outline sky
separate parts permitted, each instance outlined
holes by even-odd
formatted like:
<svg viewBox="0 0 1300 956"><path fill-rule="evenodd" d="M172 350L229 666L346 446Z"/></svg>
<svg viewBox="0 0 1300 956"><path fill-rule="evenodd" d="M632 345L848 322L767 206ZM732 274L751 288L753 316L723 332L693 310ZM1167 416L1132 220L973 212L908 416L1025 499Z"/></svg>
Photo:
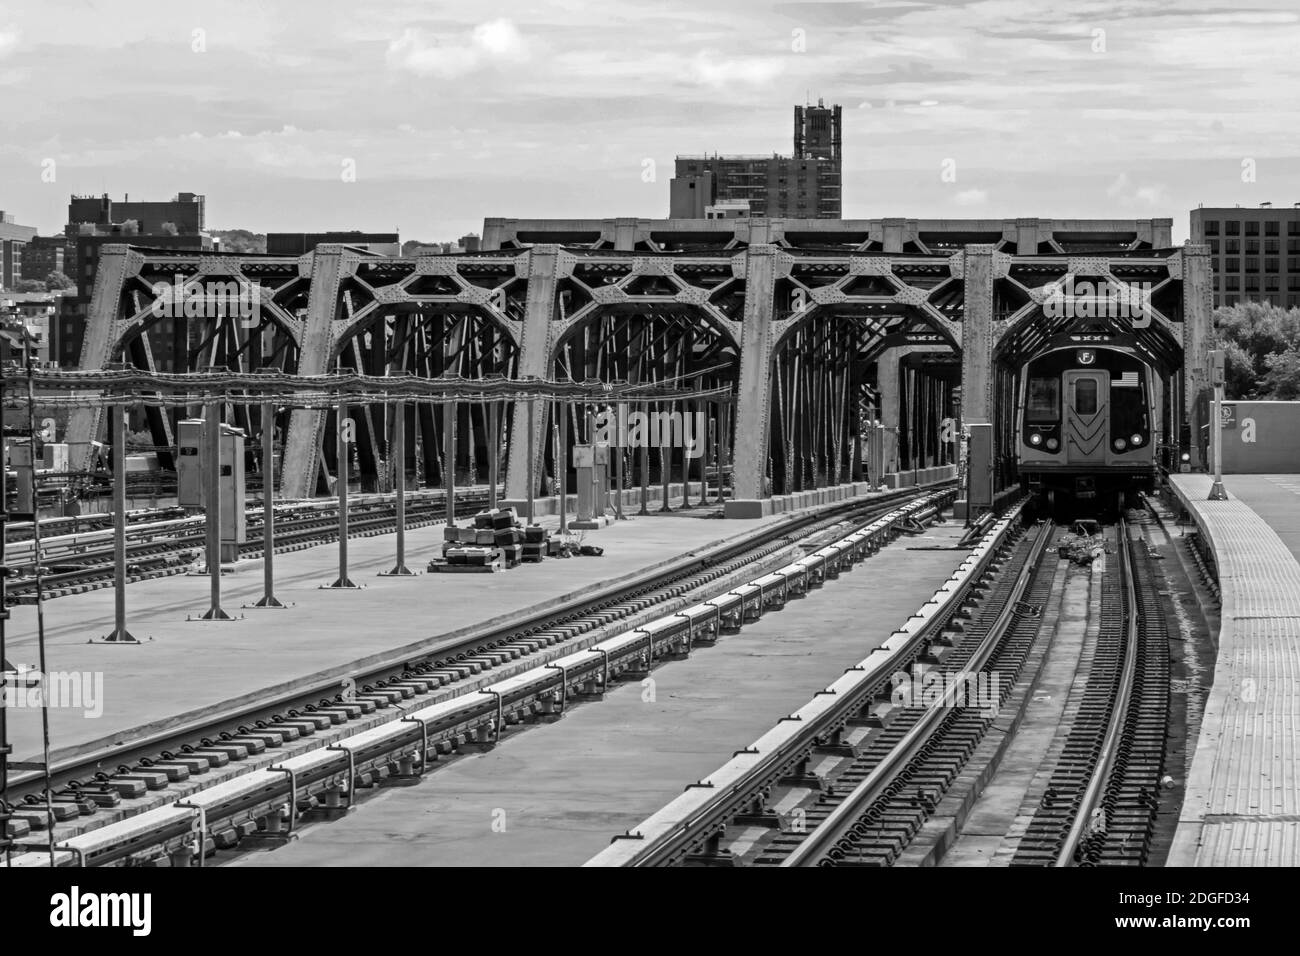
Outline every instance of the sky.
<svg viewBox="0 0 1300 956"><path fill-rule="evenodd" d="M790 153L793 104L819 100L844 105L844 218L1171 217L1176 243L1188 237L1188 210L1198 205L1300 204L1300 17L1295 0L977 0L973 2L769 2L765 0L539 0L467 3L349 0L161 0L0 0L0 208L47 234L61 230L70 193L164 200L183 190L207 195L207 226L258 231L399 230L403 239L447 240L481 230L484 217L665 217L676 153Z"/></svg>

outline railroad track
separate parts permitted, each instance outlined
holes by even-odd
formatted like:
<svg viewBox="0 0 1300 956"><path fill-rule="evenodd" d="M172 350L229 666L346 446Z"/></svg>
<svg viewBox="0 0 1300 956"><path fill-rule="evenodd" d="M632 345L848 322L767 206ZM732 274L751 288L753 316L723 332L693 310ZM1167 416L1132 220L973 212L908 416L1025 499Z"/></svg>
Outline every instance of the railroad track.
<svg viewBox="0 0 1300 956"><path fill-rule="evenodd" d="M1041 804L1019 846L1011 865L1144 865L1147 859L1158 807L1169 710L1169 647L1160 603L1145 544L1130 537L1128 523L1121 520L1116 532L1118 569L1103 579L1101 628L1082 703Z"/></svg>
<svg viewBox="0 0 1300 956"><path fill-rule="evenodd" d="M206 531L202 517L173 519L162 522L141 522L127 529L127 583L187 572L193 561L206 553ZM106 535L98 531L71 535L72 544L41 547L42 598L46 600L111 586L116 582L113 546L95 546ZM287 552L337 540L338 514L336 506L303 505L281 508L276 516L275 552ZM349 538L390 533L396 525L395 505L388 500L358 502L349 506ZM9 604L36 603L35 558L10 558L10 567L14 574L6 587ZM439 496L411 497L407 503L406 528L434 525L445 518L445 499ZM240 558L257 558L263 551L261 510L248 516L248 541L240 547ZM456 516L467 517L487 506L486 492L460 495L456 505ZM87 538L94 540L92 546L84 543Z"/></svg>
<svg viewBox="0 0 1300 956"><path fill-rule="evenodd" d="M599 696L612 681L645 673L657 659L688 652L818 586L881 546L909 522L931 516L956 493L950 485L935 493L900 492L868 503L850 503L794 518L702 556L689 555L668 568L588 593L557 609L483 631L424 654L399 656L352 673L306 682L292 692L122 746L111 745L52 767L57 822L87 831L70 837L66 826L54 832L60 861L99 865L152 857L193 857L190 810L173 806L173 788L204 805L204 851L287 837L298 818L344 813L357 789L392 780L414 779L441 756L467 748L492 746L509 725L560 714L575 699ZM826 536L843 534L846 522L866 527L779 570L731 588L720 596L596 642L610 624L646 619L660 606L680 606L690 596L788 551L795 542L812 549ZM45 792L38 772L15 777L13 813L24 825L39 831L45 824ZM249 761L246 773L200 790L188 780L238 761ZM301 736L336 736L335 727L352 723L346 742L294 754ZM547 649L558 645L575 649L557 663ZM519 659L534 655L548 662L535 665ZM18 858L40 866L39 853ZM38 831L23 839L49 839Z"/></svg>
<svg viewBox="0 0 1300 956"><path fill-rule="evenodd" d="M987 537L978 563L960 570L921 612L922 624L897 636L767 735L588 862L597 866L709 865L888 866L899 862L916 841L923 845L907 859L935 861L947 846L927 823L945 800L976 794L991 777L1020 720L1055 623L1060 581L1051 524L1022 533L1005 519ZM1146 861L1155 822L1168 714L1168 651L1163 619L1147 552L1121 522L1109 538L1116 558L1099 571L1102 615L1097 646L1089 658L1086 689L1038 809L1017 848L1012 865L1140 865Z"/></svg>

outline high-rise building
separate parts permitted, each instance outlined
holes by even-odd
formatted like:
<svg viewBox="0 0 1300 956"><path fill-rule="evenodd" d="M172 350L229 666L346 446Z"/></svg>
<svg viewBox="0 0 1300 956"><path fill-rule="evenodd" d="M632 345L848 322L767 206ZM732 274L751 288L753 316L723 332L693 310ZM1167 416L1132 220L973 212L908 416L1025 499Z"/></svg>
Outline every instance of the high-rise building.
<svg viewBox="0 0 1300 956"><path fill-rule="evenodd" d="M34 236L23 251L22 278L33 280L44 281L51 272L62 272L68 275L72 270L69 242L65 236L54 236L50 237Z"/></svg>
<svg viewBox="0 0 1300 956"><path fill-rule="evenodd" d="M26 246L37 233L37 228L17 224L13 215L0 209L0 289L13 290L16 284L23 276L23 259Z"/></svg>
<svg viewBox="0 0 1300 956"><path fill-rule="evenodd" d="M1300 308L1300 202L1289 208L1276 208L1267 202L1257 207L1198 208L1191 211L1191 240L1209 245L1213 276L1213 302L1215 306L1229 306L1248 301L1268 303L1285 308Z"/></svg>
<svg viewBox="0 0 1300 956"><path fill-rule="evenodd" d="M373 254L396 256L401 255L401 245L398 233L366 233L359 231L334 231L317 233L267 233L266 250L269 255L302 255L315 249L318 244L341 244L363 249Z"/></svg>
<svg viewBox="0 0 1300 956"><path fill-rule="evenodd" d="M129 196L120 202L112 201L107 194L100 196L73 196L69 202L66 235L73 237L82 233L81 227L86 224L96 227L94 231L108 231L113 226L134 220L138 225L138 233L142 235L160 234L198 235L205 231L205 196L183 191L169 201L129 201Z"/></svg>
<svg viewBox="0 0 1300 956"><path fill-rule="evenodd" d="M64 297L57 321L51 332L51 358L64 367L75 367L79 360L87 313L97 271L101 246L108 244L124 244L145 247L201 251L214 249L212 237L205 233L205 195L181 193L168 202L149 202L113 201L107 196L72 196L68 208L68 220L64 232L67 242L63 270L76 284L77 295ZM160 371L183 367L185 339L167 328L154 334L155 362Z"/></svg>
<svg viewBox="0 0 1300 956"><path fill-rule="evenodd" d="M840 219L842 214L842 108L838 105L827 107L820 99L816 106L794 106L794 150L792 156L724 155L677 155L674 178L670 184L670 218L714 218L719 207L729 210L731 215L739 215L737 204L747 203L749 215L777 218Z"/></svg>

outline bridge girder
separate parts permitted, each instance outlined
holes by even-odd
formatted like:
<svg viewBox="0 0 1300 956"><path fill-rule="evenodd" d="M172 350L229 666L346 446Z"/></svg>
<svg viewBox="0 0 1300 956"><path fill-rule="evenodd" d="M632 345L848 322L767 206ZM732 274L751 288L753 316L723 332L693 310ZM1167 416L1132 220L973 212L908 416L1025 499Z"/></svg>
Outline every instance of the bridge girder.
<svg viewBox="0 0 1300 956"><path fill-rule="evenodd" d="M1185 417L1196 435L1197 394L1205 387L1205 357L1212 339L1208 253L1204 246L1153 250L1138 238L1102 251L1011 254L1006 243L973 243L955 251L874 251L871 227L859 247L799 248L799 223L752 221L745 228L743 239L782 239L744 244L735 225L729 247L686 252L622 251L599 241L585 245L542 244L472 253L406 258L374 256L346 246L324 245L302 257L220 256L105 246L91 299L80 368L101 369L121 353L130 361L149 361L150 348L133 345L157 327L141 294L153 276L174 272L190 284L234 278L256 289L264 315L261 333L280 343L278 358L215 348L211 355L241 355L240 361L290 363L298 374L326 374L341 365L431 374L554 376L558 357L577 331L602 323L698 324L719 342L734 392L733 495L760 499L769 493L774 375L790 343L797 339L832 361L826 343L852 350L854 363L872 363L885 351L906 347L947 349L962 356L963 418L989 421L994 356L1043 322L1052 282L1085 277L1121 289L1149 280L1150 340L1169 357L1188 356L1184 378ZM309 497L318 485L329 412L299 408L287 413L282 494ZM526 497L530 456L538 475L546 432L540 425L527 449L525 405L507 415L507 497ZM75 410L67 435L84 468L103 425L98 407ZM845 372L839 392L805 388L810 413L832 393L837 404L866 380L846 363L825 365ZM852 416L836 412L819 438L841 463ZM1018 246L1062 246L1034 220L1025 222ZM370 425L370 458L383 458L383 421ZM630 220L617 244L627 245L642 227ZM882 220L881 242L895 225Z"/></svg>

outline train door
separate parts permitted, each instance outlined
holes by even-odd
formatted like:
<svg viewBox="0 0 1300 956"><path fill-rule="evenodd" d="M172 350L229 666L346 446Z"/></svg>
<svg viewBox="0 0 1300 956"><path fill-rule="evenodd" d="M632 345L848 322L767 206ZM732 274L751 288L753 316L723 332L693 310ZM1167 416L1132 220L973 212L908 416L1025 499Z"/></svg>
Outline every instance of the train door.
<svg viewBox="0 0 1300 956"><path fill-rule="evenodd" d="M1110 413L1109 408L1109 374L1104 370L1068 370L1062 375L1065 394L1065 431L1066 461L1070 464L1104 464L1106 460Z"/></svg>

